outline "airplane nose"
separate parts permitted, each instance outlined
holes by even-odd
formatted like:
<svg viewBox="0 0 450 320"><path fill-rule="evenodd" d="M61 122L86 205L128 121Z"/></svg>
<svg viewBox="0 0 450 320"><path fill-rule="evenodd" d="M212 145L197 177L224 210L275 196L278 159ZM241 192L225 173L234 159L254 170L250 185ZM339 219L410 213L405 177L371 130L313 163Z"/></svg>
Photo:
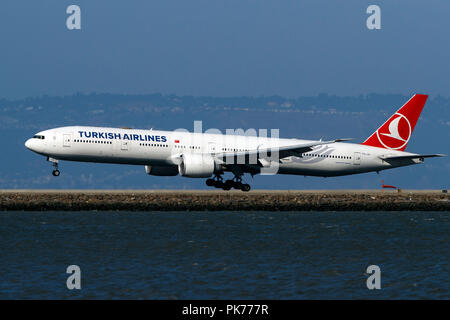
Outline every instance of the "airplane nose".
<svg viewBox="0 0 450 320"><path fill-rule="evenodd" d="M33 150L31 148L31 143L32 145L31 139L28 139L25 143L25 147L29 149L29 150Z"/></svg>

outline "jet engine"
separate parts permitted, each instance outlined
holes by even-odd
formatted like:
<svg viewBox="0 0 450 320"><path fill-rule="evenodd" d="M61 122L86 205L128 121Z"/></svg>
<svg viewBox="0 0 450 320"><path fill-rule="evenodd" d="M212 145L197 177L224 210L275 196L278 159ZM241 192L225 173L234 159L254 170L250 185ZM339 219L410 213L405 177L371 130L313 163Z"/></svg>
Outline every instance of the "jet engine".
<svg viewBox="0 0 450 320"><path fill-rule="evenodd" d="M185 177L198 178L204 178L209 177L215 172L216 168L216 164L212 156L207 154L183 154L180 163L178 167L180 175Z"/></svg>
<svg viewBox="0 0 450 320"><path fill-rule="evenodd" d="M174 176L178 175L178 170L177 166L152 166L146 165L145 168L146 173L150 175L157 176Z"/></svg>

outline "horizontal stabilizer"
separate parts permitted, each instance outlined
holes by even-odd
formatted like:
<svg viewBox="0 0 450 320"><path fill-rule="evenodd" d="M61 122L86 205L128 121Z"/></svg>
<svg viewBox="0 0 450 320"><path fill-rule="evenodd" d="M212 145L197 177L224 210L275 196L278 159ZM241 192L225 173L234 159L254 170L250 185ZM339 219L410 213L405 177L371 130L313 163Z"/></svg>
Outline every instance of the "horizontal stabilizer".
<svg viewBox="0 0 450 320"><path fill-rule="evenodd" d="M334 142L341 142L350 141L354 139L352 138L342 138L334 140Z"/></svg>
<svg viewBox="0 0 450 320"><path fill-rule="evenodd" d="M438 157L442 157L447 156L444 154L415 154L411 155L395 155L397 156L388 155L385 156L383 155L379 157L384 160L407 159L416 159L425 158Z"/></svg>

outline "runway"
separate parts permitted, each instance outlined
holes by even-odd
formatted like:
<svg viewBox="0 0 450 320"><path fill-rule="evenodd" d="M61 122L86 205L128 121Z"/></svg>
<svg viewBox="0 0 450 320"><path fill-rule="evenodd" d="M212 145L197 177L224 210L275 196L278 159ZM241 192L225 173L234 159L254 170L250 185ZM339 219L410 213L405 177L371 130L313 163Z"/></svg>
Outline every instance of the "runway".
<svg viewBox="0 0 450 320"><path fill-rule="evenodd" d="M403 190L399 192L391 190L253 190L249 192L212 190L0 190L0 211L144 211L450 211L450 195L439 190Z"/></svg>

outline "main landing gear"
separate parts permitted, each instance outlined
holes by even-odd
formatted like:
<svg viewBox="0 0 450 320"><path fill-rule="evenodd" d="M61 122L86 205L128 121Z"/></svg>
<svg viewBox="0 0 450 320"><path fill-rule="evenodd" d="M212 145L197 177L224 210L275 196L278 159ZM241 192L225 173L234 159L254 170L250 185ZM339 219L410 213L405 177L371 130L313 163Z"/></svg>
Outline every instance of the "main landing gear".
<svg viewBox="0 0 450 320"><path fill-rule="evenodd" d="M212 179L207 179L206 181L206 185L209 186L213 186L216 188L220 188L227 191L232 189L232 188L241 190L245 192L249 192L251 188L249 184L246 184L242 183L242 174L240 175L235 175L235 177L231 180L227 180L224 182L222 177L219 175L214 175L216 176Z"/></svg>
<svg viewBox="0 0 450 320"><path fill-rule="evenodd" d="M60 175L60 171L58 169L58 160L48 157L47 160L47 161L52 162L52 167L53 165L54 169L52 172L52 175L56 177Z"/></svg>

